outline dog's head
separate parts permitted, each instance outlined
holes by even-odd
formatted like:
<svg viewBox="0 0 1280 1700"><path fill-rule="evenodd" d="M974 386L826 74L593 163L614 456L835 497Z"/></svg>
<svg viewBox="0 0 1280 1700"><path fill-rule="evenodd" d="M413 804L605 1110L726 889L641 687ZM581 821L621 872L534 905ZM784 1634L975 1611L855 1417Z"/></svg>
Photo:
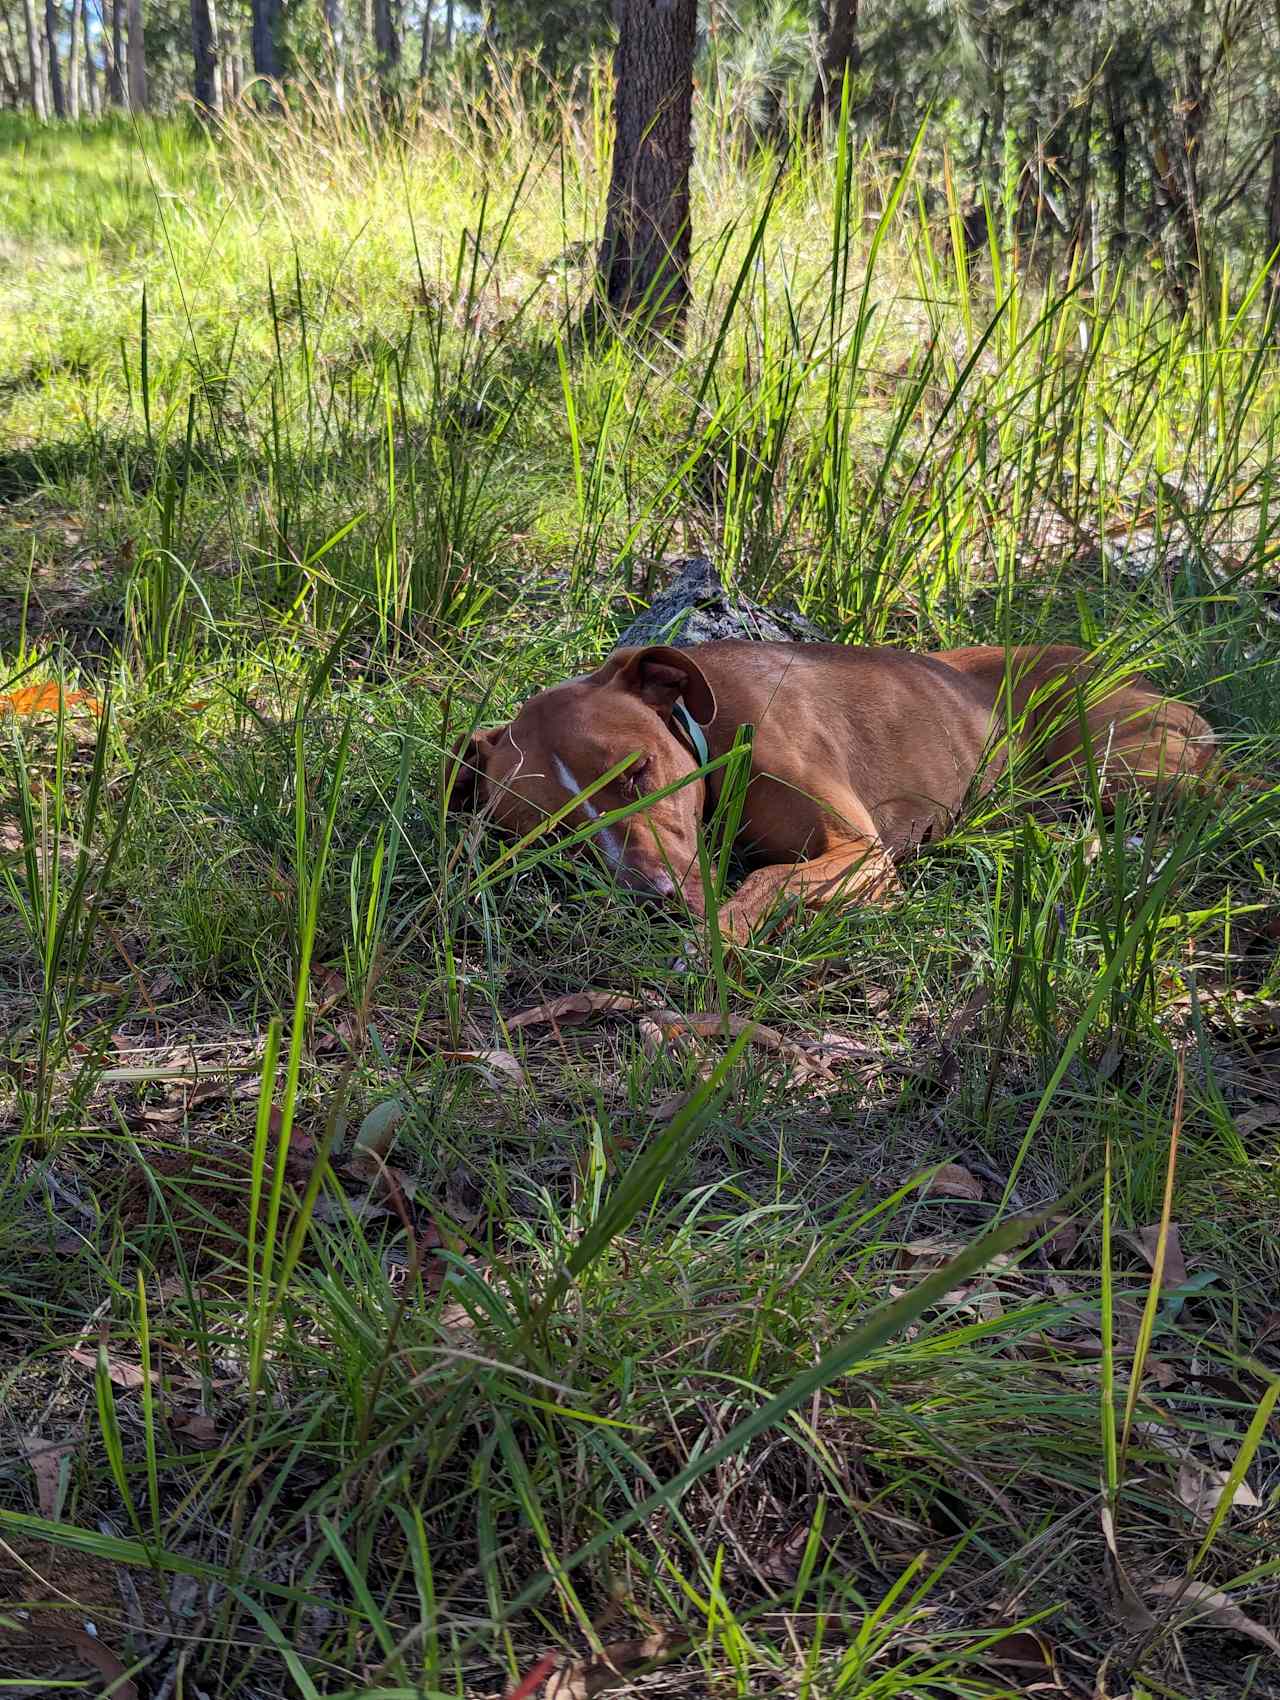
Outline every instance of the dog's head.
<svg viewBox="0 0 1280 1700"><path fill-rule="evenodd" d="M562 825L573 829L655 793L694 773L700 764L672 723L680 701L702 726L715 719L716 701L708 681L690 654L665 646L616 651L598 671L533 696L508 725L476 730L461 751L450 796L450 809L484 807L501 829L520 835L531 831L625 758L633 757L628 768L572 810ZM705 801L705 779L695 779L611 825L600 827L588 841L615 871L618 882L647 896L671 897L680 889L695 908L701 903L696 836Z"/></svg>

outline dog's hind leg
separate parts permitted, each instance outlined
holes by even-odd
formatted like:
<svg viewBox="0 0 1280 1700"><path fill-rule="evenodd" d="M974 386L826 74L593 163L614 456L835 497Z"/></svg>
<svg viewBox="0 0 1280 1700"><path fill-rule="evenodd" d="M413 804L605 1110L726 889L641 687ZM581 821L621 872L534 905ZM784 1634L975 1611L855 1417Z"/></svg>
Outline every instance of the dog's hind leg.
<svg viewBox="0 0 1280 1700"><path fill-rule="evenodd" d="M1089 758L1097 772L1103 804L1112 805L1118 792L1140 790L1156 795L1183 790L1209 767L1214 754L1214 732L1191 706L1138 685L1118 689L1087 709L1082 729L1077 710L1073 725L1066 714L1063 726L1048 741L1039 765L1055 789L1066 788L1078 795L1087 791ZM1091 751L1086 754L1086 737Z"/></svg>

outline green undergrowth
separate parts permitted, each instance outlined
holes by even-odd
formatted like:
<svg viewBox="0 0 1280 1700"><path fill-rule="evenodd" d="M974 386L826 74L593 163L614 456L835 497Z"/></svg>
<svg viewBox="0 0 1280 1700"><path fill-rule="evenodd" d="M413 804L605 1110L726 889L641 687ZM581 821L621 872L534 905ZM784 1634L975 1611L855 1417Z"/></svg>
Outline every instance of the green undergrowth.
<svg viewBox="0 0 1280 1700"><path fill-rule="evenodd" d="M720 1695L1276 1694L1278 1060L1275 499L1277 366L1251 273L1206 278L1194 313L1176 320L1149 278L1045 257L1000 202L974 255L921 153L892 167L849 143L744 161L705 117L695 173L695 309L683 345L589 334L584 315L609 154L603 89L526 104L500 80L486 101L412 113L398 133L312 109L234 118L216 140L175 123L0 132L0 671L3 1074L0 1551L0 1674L10 1690L162 1695L486 1695L597 1692L604 1647L645 1692ZM793 601L840 640L932 647L1052 639L1083 644L1201 704L1243 786L1109 818L1087 794L1052 815L999 787L909 865L899 906L795 918L726 960L684 920L630 903L593 864L538 840L514 852L443 807L448 749L540 687L594 664L679 555L703 548L760 598ZM723 1035L694 1036L690 1016L727 1018Z"/></svg>

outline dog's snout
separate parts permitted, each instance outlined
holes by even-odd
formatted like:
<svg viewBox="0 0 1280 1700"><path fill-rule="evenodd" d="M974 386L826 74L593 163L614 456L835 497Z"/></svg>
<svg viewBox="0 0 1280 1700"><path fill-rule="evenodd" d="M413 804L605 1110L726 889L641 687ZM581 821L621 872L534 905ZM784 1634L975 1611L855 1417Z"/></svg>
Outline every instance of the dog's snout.
<svg viewBox="0 0 1280 1700"><path fill-rule="evenodd" d="M673 897L676 893L675 883L664 869L646 870L624 865L618 869L618 883L639 896L657 901Z"/></svg>

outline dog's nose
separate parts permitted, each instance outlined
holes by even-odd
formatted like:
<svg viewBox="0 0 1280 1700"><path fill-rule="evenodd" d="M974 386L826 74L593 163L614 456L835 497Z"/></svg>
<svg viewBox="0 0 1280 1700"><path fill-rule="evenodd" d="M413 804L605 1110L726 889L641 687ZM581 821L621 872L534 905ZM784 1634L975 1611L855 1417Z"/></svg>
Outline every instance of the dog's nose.
<svg viewBox="0 0 1280 1700"><path fill-rule="evenodd" d="M674 882L664 869L648 871L623 865L618 871L619 884L642 897L658 900L666 899L675 895L676 889Z"/></svg>

